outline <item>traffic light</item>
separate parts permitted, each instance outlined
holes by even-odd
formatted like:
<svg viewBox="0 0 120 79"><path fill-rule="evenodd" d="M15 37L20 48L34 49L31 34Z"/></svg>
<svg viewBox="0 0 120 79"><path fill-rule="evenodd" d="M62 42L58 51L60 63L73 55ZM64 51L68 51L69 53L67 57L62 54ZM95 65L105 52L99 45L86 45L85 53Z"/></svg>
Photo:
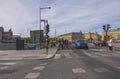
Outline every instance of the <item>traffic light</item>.
<svg viewBox="0 0 120 79"><path fill-rule="evenodd" d="M107 23L107 30L109 30L111 28L109 23L108 25Z"/></svg>
<svg viewBox="0 0 120 79"><path fill-rule="evenodd" d="M50 30L49 28L49 24L47 24L46 27L46 34L48 34Z"/></svg>
<svg viewBox="0 0 120 79"><path fill-rule="evenodd" d="M103 25L103 30L106 31L106 27L107 26Z"/></svg>

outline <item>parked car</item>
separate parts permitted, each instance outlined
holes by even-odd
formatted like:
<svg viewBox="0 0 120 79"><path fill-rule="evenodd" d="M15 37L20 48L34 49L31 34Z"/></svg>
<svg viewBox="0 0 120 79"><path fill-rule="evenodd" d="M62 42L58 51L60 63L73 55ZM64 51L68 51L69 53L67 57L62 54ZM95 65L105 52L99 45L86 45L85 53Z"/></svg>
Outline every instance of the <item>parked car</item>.
<svg viewBox="0 0 120 79"><path fill-rule="evenodd" d="M75 44L75 48L84 48L88 49L88 45L87 41L83 39L80 39L76 41Z"/></svg>

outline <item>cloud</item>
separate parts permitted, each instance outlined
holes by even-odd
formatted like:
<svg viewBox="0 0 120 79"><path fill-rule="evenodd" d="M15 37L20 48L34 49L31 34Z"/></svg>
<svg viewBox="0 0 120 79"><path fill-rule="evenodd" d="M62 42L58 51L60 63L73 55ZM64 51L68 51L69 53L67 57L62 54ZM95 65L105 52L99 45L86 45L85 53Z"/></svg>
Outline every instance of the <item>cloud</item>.
<svg viewBox="0 0 120 79"><path fill-rule="evenodd" d="M114 20L116 20L118 17L120 13L120 8L119 7L120 7L120 1L119 0L110 0L108 1L108 0L105 1L104 0L86 0L86 1L82 1L82 0L70 0L68 1L68 0L65 1L63 2L62 0L61 2L59 1L59 3L56 3L53 7L56 7L56 9L58 9L58 10L56 10L57 12L54 17L55 19L52 19L51 24L53 24L53 26L56 26L56 28L58 28L58 29L61 28L60 32L61 34L66 33L64 32L64 27L68 29L72 29L72 31L79 31L79 30L82 30L88 32L88 31L94 31L92 29L98 27L98 29L97 30L101 30L102 29L102 25L108 23L112 24L114 22ZM92 28L91 30L89 29ZM118 22L119 20L117 20ZM61 6L61 5L63 5ZM113 22L112 22L113 21ZM114 26L113 26L114 27Z"/></svg>
<svg viewBox="0 0 120 79"><path fill-rule="evenodd" d="M41 14L43 19L49 20L50 28L51 30L50 35L54 36L54 29L56 29L58 35L70 32L76 32L82 30L83 32L96 31L102 31L102 25L107 23L111 24L111 27L120 27L117 25L120 25L120 18L119 20L120 14L120 1L118 0L63 0L65 1L61 0L0 0L0 25L3 25L7 31L10 28L12 28L15 34L20 33L23 35L21 36L29 36L29 30L35 30L39 29L39 8L42 7L46 7L51 6L51 9L49 10L42 10ZM43 29L43 26L42 27Z"/></svg>
<svg viewBox="0 0 120 79"><path fill-rule="evenodd" d="M23 5L20 1L16 0L0 0L0 3L3 5L0 5L0 9L1 7L0 12L0 24L3 25L6 30L9 30L7 29L12 28L14 33L16 34L21 33L21 34L25 34L27 32L23 29L26 29L28 27L33 26L31 25L34 20L35 20L33 15L30 13L29 9L24 6L26 5Z"/></svg>

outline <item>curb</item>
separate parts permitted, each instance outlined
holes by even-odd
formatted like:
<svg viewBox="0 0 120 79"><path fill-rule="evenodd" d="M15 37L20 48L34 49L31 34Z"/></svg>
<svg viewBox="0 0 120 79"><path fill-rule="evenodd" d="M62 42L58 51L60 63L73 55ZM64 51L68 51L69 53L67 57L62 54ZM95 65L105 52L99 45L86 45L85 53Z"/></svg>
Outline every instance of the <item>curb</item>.
<svg viewBox="0 0 120 79"><path fill-rule="evenodd" d="M14 61L12 60L16 61L29 60L46 60L54 58L55 55L58 50L58 48L54 51L56 52L52 55L49 55L43 58L38 57L36 58L23 57L5 57L7 58L3 57L0 57L0 61L7 61L11 60Z"/></svg>

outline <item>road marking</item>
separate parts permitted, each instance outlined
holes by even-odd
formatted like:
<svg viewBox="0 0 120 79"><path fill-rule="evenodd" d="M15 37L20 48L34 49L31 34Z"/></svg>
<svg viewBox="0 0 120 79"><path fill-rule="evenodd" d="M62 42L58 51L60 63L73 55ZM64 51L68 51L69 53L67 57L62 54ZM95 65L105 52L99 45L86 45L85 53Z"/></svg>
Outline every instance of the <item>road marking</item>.
<svg viewBox="0 0 120 79"><path fill-rule="evenodd" d="M15 65L17 63L0 63L0 65Z"/></svg>
<svg viewBox="0 0 120 79"><path fill-rule="evenodd" d="M120 69L120 67L117 68Z"/></svg>
<svg viewBox="0 0 120 79"><path fill-rule="evenodd" d="M47 63L41 63L38 65L47 65Z"/></svg>
<svg viewBox="0 0 120 79"><path fill-rule="evenodd" d="M116 52L116 53L120 53L120 52Z"/></svg>
<svg viewBox="0 0 120 79"><path fill-rule="evenodd" d="M91 57L95 58L99 57L98 56L88 53L84 51L84 54Z"/></svg>
<svg viewBox="0 0 120 79"><path fill-rule="evenodd" d="M99 51L103 52L103 49L91 49L89 50L95 51Z"/></svg>
<svg viewBox="0 0 120 79"><path fill-rule="evenodd" d="M4 70L8 68L8 66L2 66L4 67L0 67L0 70Z"/></svg>
<svg viewBox="0 0 120 79"><path fill-rule="evenodd" d="M85 73L86 71L84 69L80 68L75 68L71 70L74 72L72 73Z"/></svg>
<svg viewBox="0 0 120 79"><path fill-rule="evenodd" d="M63 53L66 58L67 59L71 59L72 57L72 55L71 57L69 53Z"/></svg>
<svg viewBox="0 0 120 79"><path fill-rule="evenodd" d="M38 67L34 67L33 70L42 70L46 67L45 66L42 66Z"/></svg>
<svg viewBox="0 0 120 79"><path fill-rule="evenodd" d="M94 68L93 70L99 73L106 72L110 72L108 69L101 67L97 68Z"/></svg>
<svg viewBox="0 0 120 79"><path fill-rule="evenodd" d="M28 79L34 79L39 78L37 77L41 74L39 73L29 73L23 78Z"/></svg>
<svg viewBox="0 0 120 79"><path fill-rule="evenodd" d="M98 51L98 49L89 49L93 51Z"/></svg>
<svg viewBox="0 0 120 79"><path fill-rule="evenodd" d="M54 59L60 59L61 58L61 54L56 54Z"/></svg>
<svg viewBox="0 0 120 79"><path fill-rule="evenodd" d="M94 54L99 55L105 57L111 57L111 55L109 54L103 54L94 52Z"/></svg>
<svg viewBox="0 0 120 79"><path fill-rule="evenodd" d="M97 68L92 69L96 72L100 73L103 72L103 71Z"/></svg>

